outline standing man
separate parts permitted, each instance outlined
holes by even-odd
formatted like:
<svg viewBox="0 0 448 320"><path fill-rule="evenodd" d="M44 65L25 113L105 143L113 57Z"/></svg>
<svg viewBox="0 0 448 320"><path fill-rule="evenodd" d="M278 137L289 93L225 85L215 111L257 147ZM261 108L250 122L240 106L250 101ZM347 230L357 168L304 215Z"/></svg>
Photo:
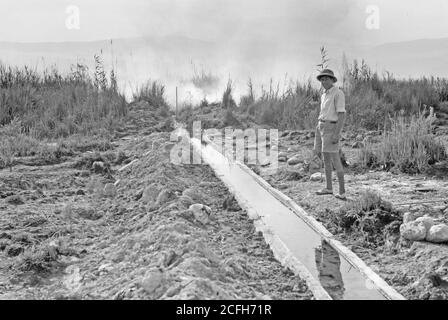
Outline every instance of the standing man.
<svg viewBox="0 0 448 320"><path fill-rule="evenodd" d="M314 148L315 153L321 158L323 156L326 180L326 188L317 191L316 194L321 195L333 194L332 183L332 174L333 164L336 170L339 184L339 193L335 195L338 199L346 200L345 192L344 173L339 151L339 143L340 137L345 120L345 97L343 92L333 84L338 81L331 69L323 69L317 77L317 80L320 81L324 91L321 97L321 105L315 137Z"/></svg>

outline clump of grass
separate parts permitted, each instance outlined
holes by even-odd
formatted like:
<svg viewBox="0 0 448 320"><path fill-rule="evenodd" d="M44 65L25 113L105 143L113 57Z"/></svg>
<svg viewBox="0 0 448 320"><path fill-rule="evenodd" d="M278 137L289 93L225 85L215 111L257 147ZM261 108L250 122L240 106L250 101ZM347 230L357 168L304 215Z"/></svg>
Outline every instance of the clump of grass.
<svg viewBox="0 0 448 320"><path fill-rule="evenodd" d="M364 148L361 148L358 153L358 160L362 168L370 168L378 167L379 163L378 152L379 154L379 147L374 145L369 142L366 142Z"/></svg>
<svg viewBox="0 0 448 320"><path fill-rule="evenodd" d="M425 112L421 112L408 118L402 114L390 119L391 125L391 130L383 134L381 143L377 146L367 143L365 147L360 153L360 160L363 166L370 167L381 167L387 169L394 167L405 173L423 173L434 163L447 159L447 153L443 144L437 140L435 136L432 132L434 122L436 118L433 112L430 112L429 116L425 116Z"/></svg>
<svg viewBox="0 0 448 320"><path fill-rule="evenodd" d="M51 272L55 268L61 265L58 261L58 248L50 245L40 245L31 247L23 252L16 264L17 269L22 272L33 272L37 274L45 275Z"/></svg>
<svg viewBox="0 0 448 320"><path fill-rule="evenodd" d="M252 105L255 101L255 96L253 84L251 79L249 78L247 86L248 86L248 91L247 95L243 95L240 99L239 107L244 111L247 111L248 107Z"/></svg>
<svg viewBox="0 0 448 320"><path fill-rule="evenodd" d="M224 111L224 116L222 122L223 126L225 127L230 126L234 127L235 126L240 126L241 124L239 120L235 117L232 111L233 110L228 109Z"/></svg>
<svg viewBox="0 0 448 320"><path fill-rule="evenodd" d="M218 85L220 81L219 80L218 76L214 75L211 71L206 72L203 66L199 72L193 62L192 63L194 73L191 79L191 83L197 88L200 89L206 94L213 91Z"/></svg>
<svg viewBox="0 0 448 320"><path fill-rule="evenodd" d="M35 139L27 136L21 132L21 123L17 120L13 120L10 124L0 127L0 168L5 167L9 167L10 171L12 171L12 167L14 163L15 158L19 156L23 156L34 155L37 151L41 149L41 143Z"/></svg>
<svg viewBox="0 0 448 320"><path fill-rule="evenodd" d="M168 108L168 105L165 99L165 86L156 81L149 80L137 88L137 89L133 94L133 101L145 101L149 103L151 107L157 108L161 107Z"/></svg>
<svg viewBox="0 0 448 320"><path fill-rule="evenodd" d="M94 54L95 63L94 84L97 89L105 91L108 87L108 83L105 70L104 69L104 65L100 55Z"/></svg>
<svg viewBox="0 0 448 320"><path fill-rule="evenodd" d="M12 166L14 161L15 151L15 145L14 136L2 133L1 135L0 144L0 158L1 162L0 166L7 167L9 167L10 171L12 171ZM6 131L5 129L2 130Z"/></svg>
<svg viewBox="0 0 448 320"><path fill-rule="evenodd" d="M186 123L192 122L193 116L193 105L189 104L184 104L180 110L179 109L178 119L183 122Z"/></svg>
<svg viewBox="0 0 448 320"><path fill-rule="evenodd" d="M232 93L232 81L229 79L225 90L223 94L222 102L222 106L224 109L231 110L235 108L237 106L233 98Z"/></svg>
<svg viewBox="0 0 448 320"><path fill-rule="evenodd" d="M390 202L383 200L379 194L371 190L367 190L359 196L359 198L349 202L341 208L339 212L331 215L330 218L331 222L346 232L351 234L364 242L379 245L384 244L384 231L395 233L399 232L399 225L401 224L402 218L399 212L395 210Z"/></svg>

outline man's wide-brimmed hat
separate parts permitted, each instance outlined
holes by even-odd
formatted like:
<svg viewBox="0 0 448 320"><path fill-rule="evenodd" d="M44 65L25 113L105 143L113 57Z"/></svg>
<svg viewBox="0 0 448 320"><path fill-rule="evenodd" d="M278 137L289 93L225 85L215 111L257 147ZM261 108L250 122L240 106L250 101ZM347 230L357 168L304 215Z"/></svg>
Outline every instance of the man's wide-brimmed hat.
<svg viewBox="0 0 448 320"><path fill-rule="evenodd" d="M333 71L329 69L324 69L324 71L323 69L317 77L317 80L320 81L321 77L326 76L328 76L334 80L334 82L337 82L337 78L335 76Z"/></svg>

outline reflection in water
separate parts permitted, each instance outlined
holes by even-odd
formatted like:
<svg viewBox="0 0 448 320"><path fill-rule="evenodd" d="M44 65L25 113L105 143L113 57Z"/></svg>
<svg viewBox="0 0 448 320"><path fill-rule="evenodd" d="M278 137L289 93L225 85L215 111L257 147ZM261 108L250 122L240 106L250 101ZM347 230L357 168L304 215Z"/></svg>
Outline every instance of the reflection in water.
<svg viewBox="0 0 448 320"><path fill-rule="evenodd" d="M321 246L316 248L315 251L316 264L319 274L319 279L323 287L329 294L333 299L338 300L342 300L344 293L345 289L340 270L341 261L338 253L329 243L324 240L322 240Z"/></svg>

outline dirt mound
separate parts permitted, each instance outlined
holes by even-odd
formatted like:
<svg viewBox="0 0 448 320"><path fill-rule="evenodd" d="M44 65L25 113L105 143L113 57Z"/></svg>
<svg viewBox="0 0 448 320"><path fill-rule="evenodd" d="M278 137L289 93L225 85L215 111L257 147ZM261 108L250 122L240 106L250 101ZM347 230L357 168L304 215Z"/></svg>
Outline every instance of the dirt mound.
<svg viewBox="0 0 448 320"><path fill-rule="evenodd" d="M0 297L6 299L181 299L248 299L265 298L288 299L311 299L312 295L303 281L282 267L244 212L237 206L227 190L210 168L204 165L175 165L169 161L171 145L169 132L151 132L147 123L155 110L146 111L146 105L139 104L135 109L127 128L122 130L122 139L115 141L116 150L109 154L87 153L69 163L53 166L32 168L24 166L20 167L20 174L4 170L0 171L2 192L4 196L19 195L24 204L1 201L0 234ZM207 206L208 221L186 214L192 204ZM128 167L119 171L124 154L127 159L139 159ZM224 207L222 199L228 199Z"/></svg>

